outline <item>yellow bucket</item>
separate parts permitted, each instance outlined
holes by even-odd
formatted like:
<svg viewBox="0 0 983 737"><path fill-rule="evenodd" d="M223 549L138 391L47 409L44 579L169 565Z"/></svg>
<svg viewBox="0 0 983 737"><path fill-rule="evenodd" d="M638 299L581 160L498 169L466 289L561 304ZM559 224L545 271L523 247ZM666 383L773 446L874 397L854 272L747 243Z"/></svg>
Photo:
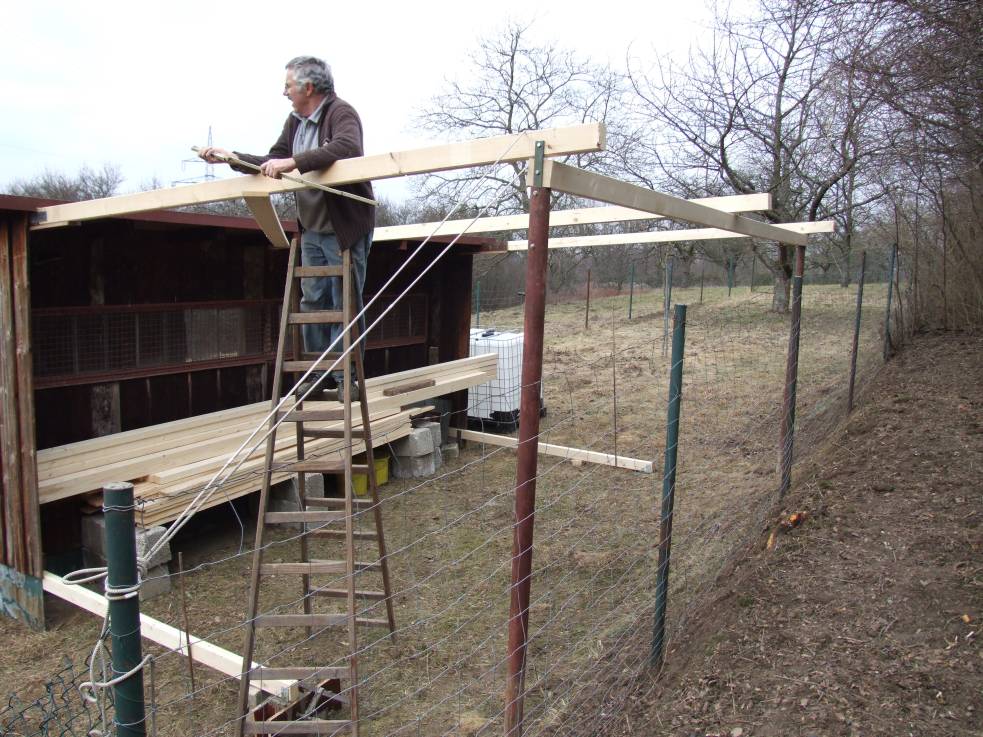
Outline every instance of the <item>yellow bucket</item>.
<svg viewBox="0 0 983 737"><path fill-rule="evenodd" d="M374 459L375 472L377 485L380 486L388 482L389 478L389 456L382 456ZM359 497L366 497L368 492L367 485L367 475L363 473L355 473L352 477L353 486L355 495Z"/></svg>

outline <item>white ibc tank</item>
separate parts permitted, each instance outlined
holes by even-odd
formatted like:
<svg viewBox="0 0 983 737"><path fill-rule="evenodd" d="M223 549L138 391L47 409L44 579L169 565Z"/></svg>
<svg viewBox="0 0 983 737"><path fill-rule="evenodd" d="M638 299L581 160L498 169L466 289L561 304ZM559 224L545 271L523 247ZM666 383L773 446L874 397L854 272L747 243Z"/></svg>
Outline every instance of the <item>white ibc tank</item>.
<svg viewBox="0 0 983 737"><path fill-rule="evenodd" d="M477 329L470 329L470 355L475 356L494 352L498 355L497 378L489 382L469 389L469 417L503 422L514 421L518 414L520 404L521 374L523 347L523 332L518 332Z"/></svg>

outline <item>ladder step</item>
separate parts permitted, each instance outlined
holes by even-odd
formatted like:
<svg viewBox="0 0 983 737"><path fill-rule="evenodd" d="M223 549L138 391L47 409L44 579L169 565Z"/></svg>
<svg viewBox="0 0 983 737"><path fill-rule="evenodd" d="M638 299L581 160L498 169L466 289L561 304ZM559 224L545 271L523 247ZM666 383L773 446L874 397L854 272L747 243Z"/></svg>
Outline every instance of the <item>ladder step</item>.
<svg viewBox="0 0 983 737"><path fill-rule="evenodd" d="M346 539L346 530L323 528L316 529L308 530L306 534L310 535L335 539ZM361 531L353 531L352 536L354 540L375 540L379 538L375 532Z"/></svg>
<svg viewBox="0 0 983 737"><path fill-rule="evenodd" d="M309 459L285 464L277 468L278 472L330 473L343 473L345 469L345 461L342 459L331 460L327 459ZM364 464L352 464L352 473L367 473L368 466Z"/></svg>
<svg viewBox="0 0 983 737"><path fill-rule="evenodd" d="M308 511L284 512L267 512L264 516L264 523L269 524L298 523L306 522L315 523L340 522L345 520L346 514L342 511L310 510Z"/></svg>
<svg viewBox="0 0 983 737"><path fill-rule="evenodd" d="M301 561L286 563L263 563L260 567L261 575L297 574L302 575L346 573L346 560L312 560L305 562ZM375 562L360 562L356 561L354 565L355 572L381 570L381 563Z"/></svg>
<svg viewBox="0 0 983 737"><path fill-rule="evenodd" d="M288 317L288 324L326 324L343 323L343 312L339 311L312 311L306 312L289 313Z"/></svg>
<svg viewBox="0 0 983 737"><path fill-rule="evenodd" d="M315 596L329 598L347 598L348 594L347 589L319 589L312 592ZM355 598L373 601L380 601L386 598L385 592L381 591L369 591L355 590Z"/></svg>
<svg viewBox="0 0 983 737"><path fill-rule="evenodd" d="M338 359L343 354L333 352L327 354L324 359L320 361L314 360L301 360L297 361L289 360L284 360L282 370L286 373L302 373L316 366L325 369L329 367L331 363Z"/></svg>
<svg viewBox="0 0 983 737"><path fill-rule="evenodd" d="M309 438L343 439L345 436L345 431L342 429L304 429L304 437ZM364 439L366 433L362 430L351 430L351 438L356 439Z"/></svg>
<svg viewBox="0 0 983 737"><path fill-rule="evenodd" d="M317 735L321 737L327 737L334 734L351 733L353 724L349 721L339 720L307 720L291 722L278 720L270 721L260 721L246 720L244 727L244 733L250 735Z"/></svg>
<svg viewBox="0 0 983 737"><path fill-rule="evenodd" d="M252 681L263 680L325 680L333 678L348 680L350 671L348 667L323 666L325 667L261 667L253 670L250 677Z"/></svg>
<svg viewBox="0 0 983 737"><path fill-rule="evenodd" d="M318 507L335 508L344 507L346 502L345 498L327 497L313 497L305 499L309 507ZM352 498L352 504L354 508L370 508L374 506L374 502L370 499Z"/></svg>
<svg viewBox="0 0 983 737"><path fill-rule="evenodd" d="M276 615L258 615L254 621L255 627L260 628L295 627L329 627L347 625L349 614L339 613L334 614L298 614ZM388 627L388 621L384 619L357 617L355 622L359 625L374 627Z"/></svg>
<svg viewBox="0 0 983 737"><path fill-rule="evenodd" d="M298 278L315 277L339 277L343 275L343 266L298 266L294 268L294 276Z"/></svg>

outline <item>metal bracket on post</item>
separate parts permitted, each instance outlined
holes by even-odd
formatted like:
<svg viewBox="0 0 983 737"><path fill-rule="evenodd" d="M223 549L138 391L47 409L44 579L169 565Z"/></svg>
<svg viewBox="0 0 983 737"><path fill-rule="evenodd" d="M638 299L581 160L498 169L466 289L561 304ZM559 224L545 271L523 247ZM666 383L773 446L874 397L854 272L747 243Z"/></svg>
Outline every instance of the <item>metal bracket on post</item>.
<svg viewBox="0 0 983 737"><path fill-rule="evenodd" d="M543 186L543 177L545 154L545 143L542 139L535 142L534 159L533 186L539 188Z"/></svg>

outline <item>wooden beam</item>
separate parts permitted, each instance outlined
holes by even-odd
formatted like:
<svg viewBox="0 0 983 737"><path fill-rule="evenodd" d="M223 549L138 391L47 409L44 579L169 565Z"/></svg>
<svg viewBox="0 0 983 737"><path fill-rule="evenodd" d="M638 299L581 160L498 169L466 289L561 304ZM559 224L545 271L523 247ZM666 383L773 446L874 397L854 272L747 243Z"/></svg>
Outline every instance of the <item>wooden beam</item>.
<svg viewBox="0 0 983 737"><path fill-rule="evenodd" d="M309 180L329 186L485 165L497 162L512 162L528 159L534 155L535 141L546 141L546 156L555 156L603 150L604 144L604 127L600 124L584 124L466 141L424 148L339 160L325 170L305 175ZM304 184L258 175L248 175L183 186L39 208L37 215L38 226L68 221L79 221L240 198L245 192L267 194L305 189Z"/></svg>
<svg viewBox="0 0 983 737"><path fill-rule="evenodd" d="M653 463L649 461L599 452L539 442L538 447L541 454L605 465L646 473L653 473ZM518 439L513 437L481 432L451 428L450 434L464 440L479 442L500 447L518 448Z"/></svg>
<svg viewBox="0 0 983 737"><path fill-rule="evenodd" d="M244 192L242 196L260 228L269 239L274 248L288 249L290 244L271 200L270 195L266 193Z"/></svg>
<svg viewBox="0 0 983 737"><path fill-rule="evenodd" d="M437 222L380 227L375 229L373 237L374 242L422 238L429 236L454 235L465 233L474 234L528 229L529 214L521 214L473 219L449 220L443 223ZM552 211L550 215L550 227L630 221L663 219L661 215L620 206L601 206ZM767 194L743 195L700 198L688 200L727 212L751 212L771 209L771 196Z"/></svg>
<svg viewBox="0 0 983 737"><path fill-rule="evenodd" d="M35 415L34 408L33 357L31 338L31 308L28 242L28 219L26 213L11 220L13 303L15 330L16 383L20 443L21 491L21 521L25 556L24 567L18 570L39 579L43 572L43 564L39 498L37 473ZM37 618L43 623L43 609L37 613Z"/></svg>
<svg viewBox="0 0 983 737"><path fill-rule="evenodd" d="M668 218L739 233L761 239L796 245L808 245L807 235L781 229L772 225L742 217L632 184L549 160L543 163L543 186L585 198L659 214Z"/></svg>
<svg viewBox="0 0 983 737"><path fill-rule="evenodd" d="M104 617L107 610L107 602L104 597L82 586L66 584L61 577L45 571L42 580L44 590L97 616ZM193 660L226 676L241 677L242 656L191 635L190 641ZM141 636L187 658L187 641L185 633L178 629L145 614L141 614ZM253 693L262 691L276 696L296 686L295 680L260 680L250 679L250 686ZM257 663L253 663L253 668L262 667Z"/></svg>
<svg viewBox="0 0 983 737"><path fill-rule="evenodd" d="M747 238L752 236L714 228L659 231L551 238L548 244L549 248L584 248L602 246L696 241L701 240L734 239ZM779 224L773 226L797 233L811 234L835 232L835 221L815 221ZM523 251L528 249L528 241L524 240L508 241L507 251Z"/></svg>
<svg viewBox="0 0 983 737"><path fill-rule="evenodd" d="M3 530L0 553L0 563L17 569L22 557L19 551L20 543L20 516L19 503L21 485L21 470L19 448L18 406L16 393L15 340L13 309L13 283L10 267L11 263L10 228L6 220L0 219L0 482L0 520Z"/></svg>

